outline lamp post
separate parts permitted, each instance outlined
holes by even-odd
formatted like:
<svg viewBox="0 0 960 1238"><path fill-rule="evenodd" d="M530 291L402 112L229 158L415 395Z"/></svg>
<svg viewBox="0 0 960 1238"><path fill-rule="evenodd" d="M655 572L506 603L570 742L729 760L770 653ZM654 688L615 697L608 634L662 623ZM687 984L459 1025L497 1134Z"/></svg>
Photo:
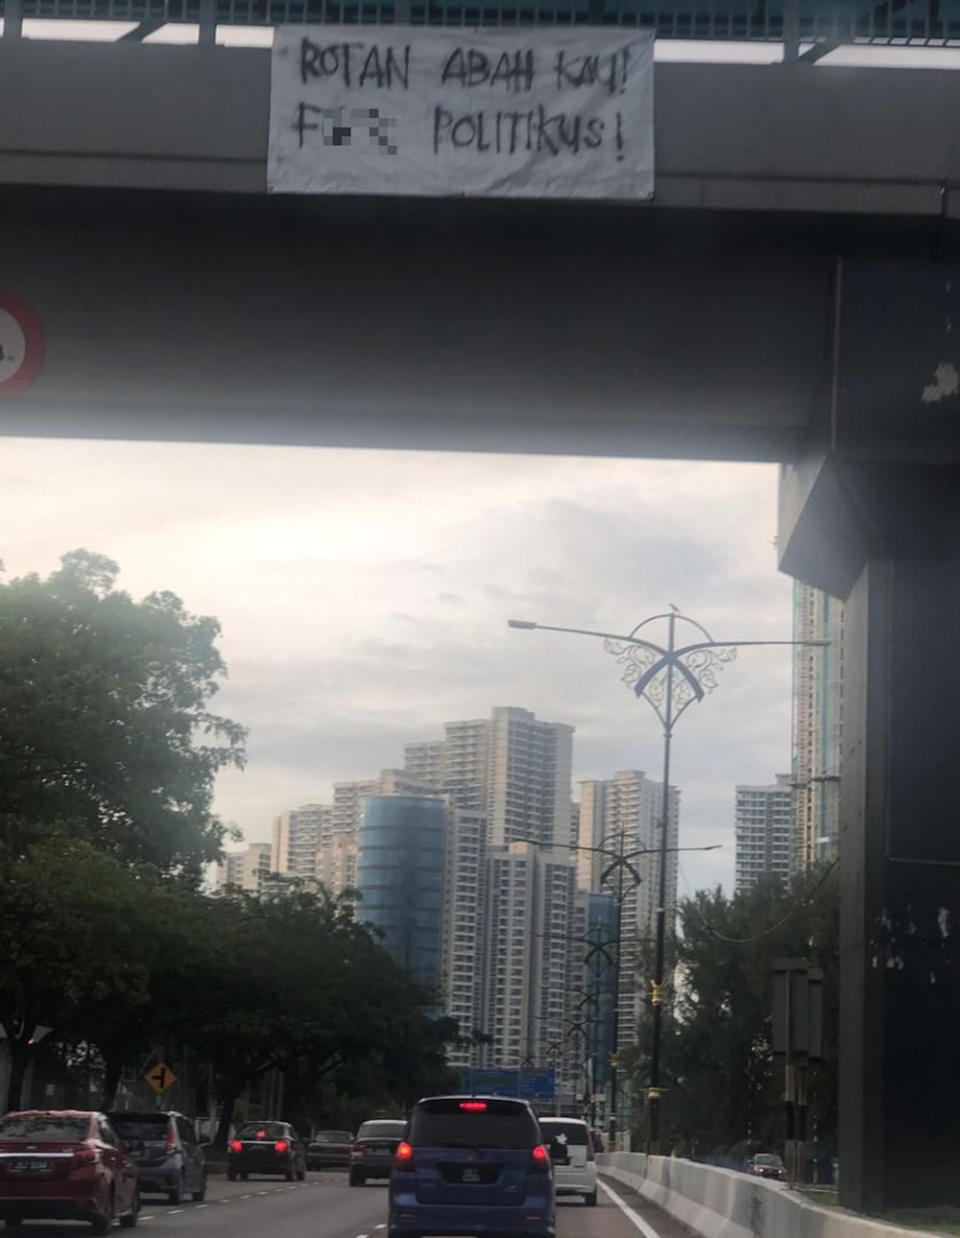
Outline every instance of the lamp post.
<svg viewBox="0 0 960 1238"><path fill-rule="evenodd" d="M828 646L829 640L776 641L761 640L715 641L704 626L682 614L672 604L669 611L648 617L626 634L551 625L516 619L508 620L510 628L549 631L601 639L605 649L623 667L621 679L652 707L663 729L663 767L655 946L654 975L651 981L652 1037L649 1084L647 1090L649 1118L647 1151L658 1151L661 1084L662 1025L666 935L667 868L671 749L674 727L687 708L718 686L717 672L736 657L739 647ZM651 639L653 625L666 621L667 639L665 646ZM695 630L696 640L678 643L676 631L681 623Z"/></svg>

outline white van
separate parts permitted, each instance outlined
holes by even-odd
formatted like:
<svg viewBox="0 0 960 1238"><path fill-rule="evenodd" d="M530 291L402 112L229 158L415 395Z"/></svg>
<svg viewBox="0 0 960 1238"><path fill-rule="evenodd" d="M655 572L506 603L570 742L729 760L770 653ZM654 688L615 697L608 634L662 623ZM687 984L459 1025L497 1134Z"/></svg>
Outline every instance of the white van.
<svg viewBox="0 0 960 1238"><path fill-rule="evenodd" d="M592 1137L587 1123L577 1119L558 1117L541 1117L539 1121L545 1142L549 1148L554 1169L556 1196L575 1194L583 1196L585 1204L594 1207L597 1203L597 1174Z"/></svg>

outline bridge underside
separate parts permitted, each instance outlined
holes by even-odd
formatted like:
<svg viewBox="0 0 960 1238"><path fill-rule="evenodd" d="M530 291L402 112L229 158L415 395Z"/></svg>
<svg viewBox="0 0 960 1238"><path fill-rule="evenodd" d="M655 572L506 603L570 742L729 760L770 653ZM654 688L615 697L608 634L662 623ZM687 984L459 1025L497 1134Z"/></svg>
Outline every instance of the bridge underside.
<svg viewBox="0 0 960 1238"><path fill-rule="evenodd" d="M374 199L318 200L14 188L0 190L2 284L30 305L41 321L47 351L41 376L26 394L0 402L0 433L21 434L530 451L766 460L790 460L827 413L834 339L837 259L897 253L920 261L955 245L954 226L937 221L680 211L617 206Z"/></svg>

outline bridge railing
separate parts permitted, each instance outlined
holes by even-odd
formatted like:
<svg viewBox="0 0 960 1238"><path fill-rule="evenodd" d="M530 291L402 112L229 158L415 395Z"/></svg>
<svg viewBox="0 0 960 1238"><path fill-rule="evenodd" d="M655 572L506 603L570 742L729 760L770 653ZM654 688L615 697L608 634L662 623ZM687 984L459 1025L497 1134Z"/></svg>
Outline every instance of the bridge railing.
<svg viewBox="0 0 960 1238"><path fill-rule="evenodd" d="M18 35L22 19L109 20L142 24L145 30L167 23L232 24L255 26L312 23L448 25L452 26L615 25L649 28L660 38L785 43L790 60L807 44L827 49L846 43L933 45L960 45L960 0L489 0L485 3L472 0L0 0L7 38Z"/></svg>

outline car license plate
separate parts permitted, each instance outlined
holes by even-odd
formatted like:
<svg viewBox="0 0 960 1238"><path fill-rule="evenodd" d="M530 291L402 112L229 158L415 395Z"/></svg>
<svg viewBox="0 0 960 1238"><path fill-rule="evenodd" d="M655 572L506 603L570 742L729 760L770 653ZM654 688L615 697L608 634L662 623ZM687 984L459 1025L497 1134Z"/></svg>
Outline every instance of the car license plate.
<svg viewBox="0 0 960 1238"><path fill-rule="evenodd" d="M49 1160L43 1159L28 1158L14 1160L11 1167L14 1172L41 1172L49 1170L50 1166Z"/></svg>
<svg viewBox="0 0 960 1238"><path fill-rule="evenodd" d="M462 1182L479 1183L481 1178L479 1170L475 1168L468 1167L463 1169L462 1174Z"/></svg>

